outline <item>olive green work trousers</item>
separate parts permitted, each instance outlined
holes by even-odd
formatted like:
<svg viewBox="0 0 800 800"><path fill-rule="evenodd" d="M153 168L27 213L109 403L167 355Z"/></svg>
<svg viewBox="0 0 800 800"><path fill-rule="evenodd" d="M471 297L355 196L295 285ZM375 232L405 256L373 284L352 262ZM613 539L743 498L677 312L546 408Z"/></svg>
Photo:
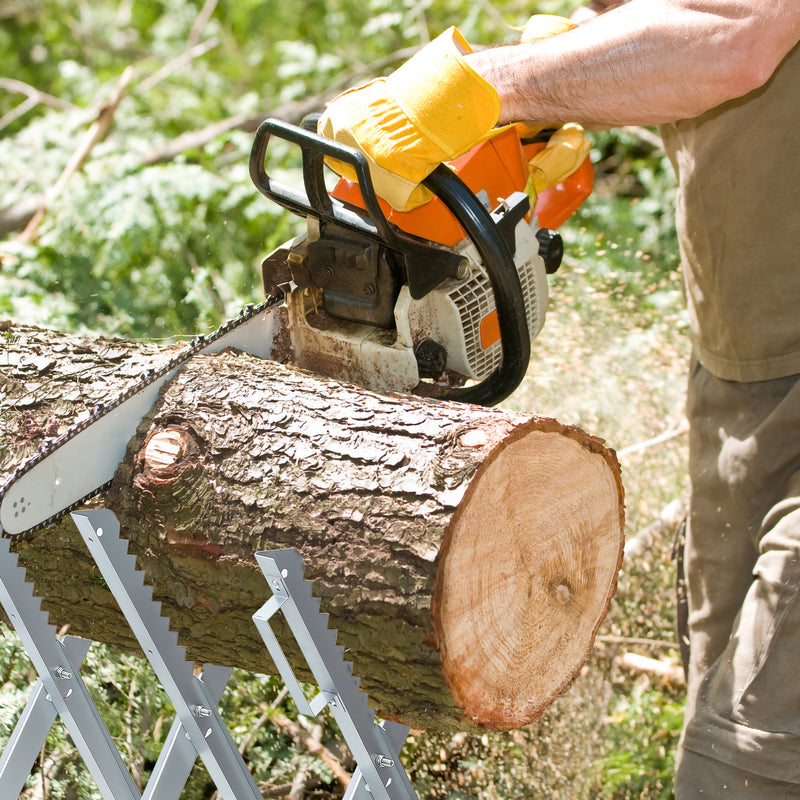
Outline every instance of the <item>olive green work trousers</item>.
<svg viewBox="0 0 800 800"><path fill-rule="evenodd" d="M750 384L719 380L699 364L693 364L689 381L690 465L692 488L685 556L691 650L685 723L678 754L675 789L678 800L697 798L800 798L800 375Z"/></svg>

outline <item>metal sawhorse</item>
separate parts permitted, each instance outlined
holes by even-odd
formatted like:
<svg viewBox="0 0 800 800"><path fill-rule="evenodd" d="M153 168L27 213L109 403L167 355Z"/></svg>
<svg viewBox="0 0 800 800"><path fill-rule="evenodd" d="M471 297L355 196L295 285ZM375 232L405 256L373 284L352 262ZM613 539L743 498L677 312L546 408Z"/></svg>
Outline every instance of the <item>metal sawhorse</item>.
<svg viewBox="0 0 800 800"><path fill-rule="evenodd" d="M105 800L179 800L196 758L200 757L223 800L262 800L262 795L216 708L233 669L208 664L198 677L160 608L120 533L120 524L112 511L101 509L73 512L72 517L156 675L176 710L176 718L143 794L139 792L78 672L91 643L72 637L59 640L8 542L0 536L0 600L40 677L0 759L0 798L19 797L52 724L60 717ZM336 631L327 627L327 615L319 611L320 601L311 594L312 583L303 578L304 562L295 549L255 553L273 596L252 617L300 713L313 717L329 707L358 765L344 800L416 800L416 795L398 755L409 729L389 721L377 723L341 646L336 644ZM308 702L270 626L270 618L281 610L321 691Z"/></svg>

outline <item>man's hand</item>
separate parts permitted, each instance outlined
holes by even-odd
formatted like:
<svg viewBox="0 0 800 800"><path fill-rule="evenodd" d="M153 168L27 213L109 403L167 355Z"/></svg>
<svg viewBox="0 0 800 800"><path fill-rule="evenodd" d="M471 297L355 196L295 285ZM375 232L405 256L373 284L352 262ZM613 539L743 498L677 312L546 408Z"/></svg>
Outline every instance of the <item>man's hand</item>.
<svg viewBox="0 0 800 800"><path fill-rule="evenodd" d="M492 135L501 111L499 98L493 86L470 67L463 55L471 53L471 47L455 28L450 28L391 75L339 95L329 104L318 125L319 134L361 150L367 157L376 192L397 210L408 211L426 202L433 196L420 184L438 164L458 157ZM532 170L529 188L532 197L545 186L559 181L548 181L547 175L564 175L565 165L579 149L584 156L589 144L575 149L576 131L572 129L568 136L554 137L560 145L536 156L542 165ZM530 42L554 36L574 27L574 23L564 18L550 15L534 15L522 30L521 41ZM344 164L331 162L332 168L354 181L353 169ZM562 120L554 120L550 127L558 127Z"/></svg>
<svg viewBox="0 0 800 800"><path fill-rule="evenodd" d="M529 163L529 180L526 189L534 204L539 193L562 182L579 168L589 154L591 146L581 125L569 123L562 126L550 137L546 147L535 155Z"/></svg>

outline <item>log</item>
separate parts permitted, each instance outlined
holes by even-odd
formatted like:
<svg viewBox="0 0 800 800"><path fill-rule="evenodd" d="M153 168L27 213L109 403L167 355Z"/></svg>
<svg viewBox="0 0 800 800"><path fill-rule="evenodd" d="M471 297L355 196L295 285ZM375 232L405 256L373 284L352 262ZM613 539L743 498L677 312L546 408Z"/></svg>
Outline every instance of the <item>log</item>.
<svg viewBox="0 0 800 800"><path fill-rule="evenodd" d="M379 714L424 729L518 728L531 722L571 683L585 661L614 592L623 550L623 495L617 458L600 440L554 419L398 395L382 395L242 354L226 352L216 356L195 356L167 387L138 430L103 502L115 512L166 614L192 659L268 673L275 671L250 617L270 595L253 555L258 550L293 547L301 552L322 604ZM68 337L14 327L1 370L10 407L2 422L7 447L0 466L7 475L20 451L67 424L64 397L72 397L74 414L85 400L107 400L147 363L154 365L170 354L149 344ZM137 649L68 520L17 545L53 620L69 626L72 633ZM287 631L275 627L298 674L308 675ZM88 358L103 351L115 354L114 370L102 359L89 367ZM73 393L76 380L84 382L84 396ZM80 378L69 375L81 363Z"/></svg>

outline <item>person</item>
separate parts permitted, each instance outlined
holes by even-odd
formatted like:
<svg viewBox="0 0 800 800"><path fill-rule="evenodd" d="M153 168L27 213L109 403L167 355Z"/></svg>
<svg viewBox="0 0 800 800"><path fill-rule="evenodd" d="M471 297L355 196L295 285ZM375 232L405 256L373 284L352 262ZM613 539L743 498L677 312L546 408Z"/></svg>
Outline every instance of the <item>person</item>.
<svg viewBox="0 0 800 800"><path fill-rule="evenodd" d="M375 160L376 173L397 174L412 187L438 157L464 146L463 135L478 142L495 124L518 121L543 126L570 120L589 126L659 125L679 182L676 216L693 347L688 396L691 492L685 562L689 597L690 657L685 721L677 756L675 786L676 798L800 798L800 344L800 229L793 215L800 210L800 170L795 159L800 143L800 3L795 0L595 0L574 14L577 26L543 39L473 51L460 41L441 72L434 61L425 64L426 81L412 86L390 76L381 87L347 93L332 101L319 128L324 134L357 145ZM419 140L429 148L417 160ZM377 90L381 112L372 114ZM473 130L463 114L478 120ZM436 109L449 112L442 123Z"/></svg>

